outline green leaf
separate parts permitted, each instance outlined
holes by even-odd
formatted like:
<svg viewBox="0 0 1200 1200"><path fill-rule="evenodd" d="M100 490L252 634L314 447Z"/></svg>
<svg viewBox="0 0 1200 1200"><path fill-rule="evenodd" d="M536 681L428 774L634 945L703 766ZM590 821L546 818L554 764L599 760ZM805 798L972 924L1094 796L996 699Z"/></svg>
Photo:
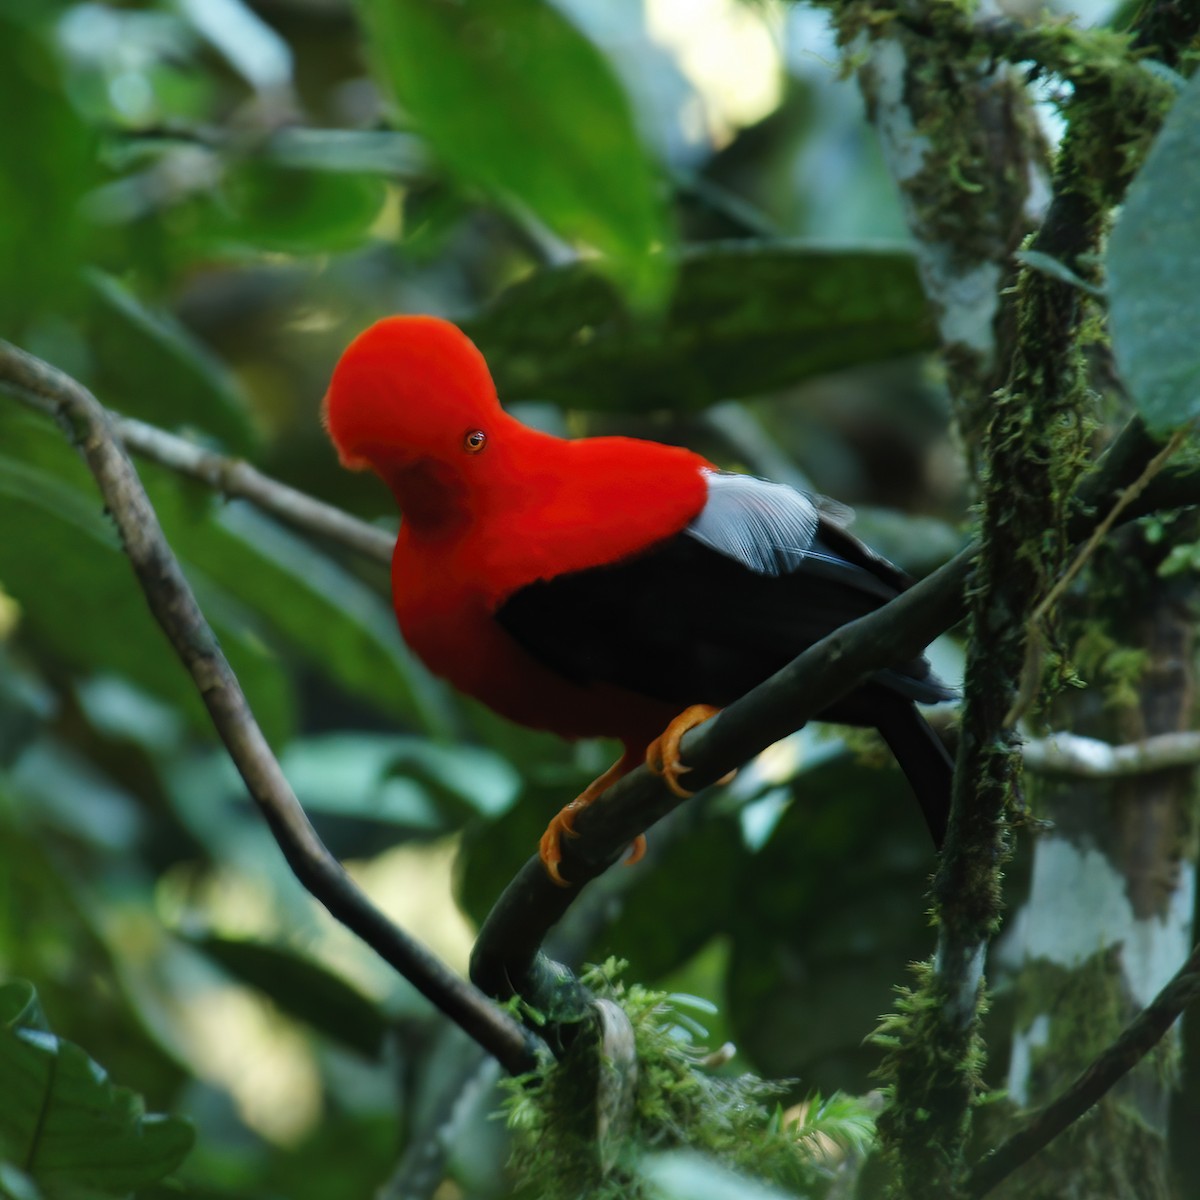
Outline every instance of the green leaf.
<svg viewBox="0 0 1200 1200"><path fill-rule="evenodd" d="M37 772L60 745L46 745L38 763L28 756L21 769L0 782L0 875L7 897L0 909L0 959L10 976L39 981L35 999L7 997L0 1015L0 1026L12 1021L17 1007L22 1008L17 1024L50 1031L41 1011L53 1012L63 1034L79 1044L103 1048L106 1065L119 1079L155 1097L176 1095L185 1080L184 1070L149 1030L163 1031L155 1016L158 999L151 999L138 969L129 974L127 915L137 906L147 913L150 881L135 882L135 868L113 876L111 886L94 887L92 882L114 859L111 852L77 840L59 818L65 808L85 809L92 795L79 789L60 799L58 814L50 814L26 788L31 772ZM155 979L162 980L153 932L141 947L155 965Z"/></svg>
<svg viewBox="0 0 1200 1200"><path fill-rule="evenodd" d="M177 1118L145 1113L140 1098L110 1082L105 1071L76 1046L45 1031L21 1023L21 1012L9 994L16 984L0 990L0 1009L11 1015L0 1031L0 1159L19 1166L49 1197L89 1191L93 1195L118 1196L162 1178L178 1166L191 1148L195 1136L189 1123Z"/></svg>
<svg viewBox="0 0 1200 1200"><path fill-rule="evenodd" d="M526 783L515 803L498 818L469 824L464 830L454 870L455 899L469 918L481 925L499 895L538 846L538 842L550 819L574 796L578 795L589 782L587 776L565 771L559 781Z"/></svg>
<svg viewBox="0 0 1200 1200"><path fill-rule="evenodd" d="M289 43L242 0L221 0L220 4L208 0L177 0L176 7L197 30L252 87L269 94L286 88L292 84L293 56Z"/></svg>
<svg viewBox="0 0 1200 1200"><path fill-rule="evenodd" d="M25 980L14 980L0 986L0 1027L7 1029L22 1027L48 1031L49 1027L40 1006L36 990L32 984Z"/></svg>
<svg viewBox="0 0 1200 1200"><path fill-rule="evenodd" d="M281 764L304 806L311 811L407 825L418 829L441 830L449 822L437 799L453 799L459 809L493 816L511 806L517 791L516 773L502 758L483 748L465 745L442 746L420 738L368 733L337 733L292 742L281 755Z"/></svg>
<svg viewBox="0 0 1200 1200"><path fill-rule="evenodd" d="M387 602L354 575L286 529L241 503L225 504L205 488L151 463L137 465L168 539L196 593L204 613L216 629L270 741L281 745L291 721L290 685L271 646L297 654L348 691L424 731L448 734L454 723L448 694L406 650ZM28 633L80 670L124 674L154 696L182 705L197 728L209 726L194 687L156 629L126 562L121 559L112 527L103 519L95 483L57 430L48 423L0 409L0 494L37 511L32 523L14 522L14 535L0 541L0 584L25 606ZM79 606L80 594L96 601Z"/></svg>
<svg viewBox="0 0 1200 1200"><path fill-rule="evenodd" d="M233 450L245 454L253 443L246 402L230 370L171 315L148 310L129 289L113 277L97 271L88 273L95 302L87 341L97 370L91 386L127 415L162 421L167 413L170 427L193 426L216 438ZM169 405L164 389L169 388Z"/></svg>
<svg viewBox="0 0 1200 1200"><path fill-rule="evenodd" d="M11 338L25 328L31 316L48 308L60 311L71 308L80 286L78 268L86 253L90 231L78 212L79 202L96 177L94 140L64 96L55 66L41 37L35 32L6 23L0 37L0 111L12 116L0 141L0 311L0 334Z"/></svg>
<svg viewBox="0 0 1200 1200"><path fill-rule="evenodd" d="M12 1164L0 1161L0 1200L42 1200L42 1194L28 1175L20 1171Z"/></svg>
<svg viewBox="0 0 1200 1200"><path fill-rule="evenodd" d="M705 245L683 253L675 296L663 318L655 323L626 311L612 287L587 264L543 272L505 291L483 315L464 326L487 358L503 400L543 399L578 408L629 410L650 408L697 409L725 399L754 395L827 372L934 347L936 340L911 252L895 246L863 246L835 249L807 244L734 242Z"/></svg>
<svg viewBox="0 0 1200 1200"><path fill-rule="evenodd" d="M711 816L668 847L663 859L629 894L606 937L629 962L632 977L658 980L688 960L725 924L727 914L739 905L744 848L735 817ZM679 879L705 880L703 889L680 888Z"/></svg>
<svg viewBox="0 0 1200 1200"><path fill-rule="evenodd" d="M185 504L176 506L170 530L194 561L201 563L224 588L260 613L273 639L283 639L289 648L350 692L371 701L384 712L413 723L426 732L445 736L455 727L451 703L443 686L418 662L401 639L391 606L375 591L331 558L276 522L244 503L220 507L205 495L199 520L194 504L188 519ZM197 485L189 485L195 500L201 491Z"/></svg>
<svg viewBox="0 0 1200 1200"><path fill-rule="evenodd" d="M1103 297L1103 290L1084 279L1060 260L1046 253L1034 250L1019 250L1013 255L1014 259L1032 270L1070 285L1095 296Z"/></svg>
<svg viewBox="0 0 1200 1200"><path fill-rule="evenodd" d="M1108 247L1109 315L1116 363L1140 413L1151 431L1164 434L1200 415L1200 357L1196 350L1197 331L1200 327L1200 297L1196 282L1200 275L1200 74L1194 76L1174 105L1143 166L1130 187Z"/></svg>
<svg viewBox="0 0 1200 1200"><path fill-rule="evenodd" d="M379 1058L389 1024L376 1004L349 983L318 964L284 948L250 941L209 936L189 938L188 942L236 978L270 997L278 1007L335 1041L369 1058Z"/></svg>
<svg viewBox="0 0 1200 1200"><path fill-rule="evenodd" d="M377 174L420 179L428 175L430 167L428 153L422 142L412 135L395 131L289 128L275 133L263 149L272 161L280 166L329 172Z"/></svg>
<svg viewBox="0 0 1200 1200"><path fill-rule="evenodd" d="M288 254L302 255L350 250L365 242L386 198L386 183L373 174L296 169L258 161L238 164L227 171L221 190L222 208L216 213L208 236L213 242Z"/></svg>
<svg viewBox="0 0 1200 1200"><path fill-rule="evenodd" d="M602 54L549 0L496 0L484 5L445 0L359 0L376 54L377 73L396 97L414 127L458 177L519 214L529 211L561 237L591 246L605 256L602 267L639 306L653 305L664 294L670 278L670 261L656 251L672 242L663 190L637 132L629 102Z"/></svg>

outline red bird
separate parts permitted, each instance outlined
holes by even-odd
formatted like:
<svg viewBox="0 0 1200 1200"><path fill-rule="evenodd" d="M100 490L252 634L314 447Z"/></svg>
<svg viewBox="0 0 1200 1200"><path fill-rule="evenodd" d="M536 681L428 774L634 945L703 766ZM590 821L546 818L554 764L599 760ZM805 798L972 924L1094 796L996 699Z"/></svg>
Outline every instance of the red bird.
<svg viewBox="0 0 1200 1200"><path fill-rule="evenodd" d="M502 410L484 358L462 332L446 321L426 316L397 316L377 322L351 343L334 370L324 407L325 423L344 467L374 470L391 489L403 514L391 571L395 611L407 642L432 671L513 721L568 737L611 737L624 743L623 757L553 820L541 840L540 855L551 877L560 884L561 837L573 834L571 817L622 775L648 760L680 795L678 741L684 731L748 691L832 630L879 607L908 585L905 575L856 540L805 494L761 479L725 473L687 449L619 436L566 440L526 427ZM952 696L921 657L885 670L820 714L824 720L878 728L911 782L936 843L942 840L948 812L952 765L946 750L914 706Z"/></svg>

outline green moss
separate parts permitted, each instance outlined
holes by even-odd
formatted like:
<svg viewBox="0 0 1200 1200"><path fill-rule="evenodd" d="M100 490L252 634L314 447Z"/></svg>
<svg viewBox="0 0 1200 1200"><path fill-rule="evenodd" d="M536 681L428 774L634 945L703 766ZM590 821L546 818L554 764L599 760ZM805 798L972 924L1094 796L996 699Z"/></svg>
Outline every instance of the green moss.
<svg viewBox="0 0 1200 1200"><path fill-rule="evenodd" d="M832 1180L834 1166L849 1151L861 1152L873 1137L873 1119L866 1104L848 1097L811 1098L799 1120L784 1121L777 1098L790 1088L749 1075L717 1075L703 1065L706 1052L692 1041L696 1026L666 994L617 980L622 964L611 961L586 973L583 981L599 997L619 1004L633 1028L637 1066L631 1104L617 1117L605 1101L622 1089L611 1076L621 1068L603 1059L595 1033L578 1036L565 1058L537 1073L509 1081L505 1112L515 1137L511 1164L519 1185L543 1200L638 1200L649 1195L636 1169L644 1151L688 1147L705 1153L727 1166L813 1197L824 1194ZM607 1137L598 1138L598 1109L605 1108Z"/></svg>
<svg viewBox="0 0 1200 1200"><path fill-rule="evenodd" d="M1107 709L1136 708L1140 704L1139 688L1149 663L1149 653L1146 649L1132 647L1122 644L1103 622L1093 621L1086 624L1073 645L1073 658L1080 675L1089 685L1100 689L1104 697L1104 704Z"/></svg>
<svg viewBox="0 0 1200 1200"><path fill-rule="evenodd" d="M932 963L914 964L915 986L898 989L896 1011L882 1020L871 1040L885 1051L877 1075L883 1081L888 1102L877 1123L885 1163L891 1170L895 1194L909 1200L951 1196L964 1171L960 1151L968 1133L971 1107L985 1096L982 1080L986 1052L975 1022L955 1036L948 1036L943 1017L945 1001L939 992ZM914 1094L925 1098L924 1105L910 1102ZM982 1012L986 1004L981 995L978 1008Z"/></svg>

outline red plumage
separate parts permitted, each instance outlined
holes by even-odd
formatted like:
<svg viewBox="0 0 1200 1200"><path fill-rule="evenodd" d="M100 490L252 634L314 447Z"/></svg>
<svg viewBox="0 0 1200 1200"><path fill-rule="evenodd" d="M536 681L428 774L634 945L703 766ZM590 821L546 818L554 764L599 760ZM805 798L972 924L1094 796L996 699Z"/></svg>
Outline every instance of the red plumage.
<svg viewBox="0 0 1200 1200"><path fill-rule="evenodd" d="M345 466L373 469L391 489L404 516L393 559L392 577L395 611L406 641L433 672L515 722L573 738L605 735L645 749L678 708L605 684L582 686L548 669L522 649L493 619L498 606L526 584L626 558L683 530L705 504L704 458L684 449L620 437L567 440L528 428L501 410L483 356L457 327L434 317L403 317L383 319L355 339L336 366L325 402L326 425ZM484 431L487 443L479 453L464 449L464 439L474 431Z"/></svg>

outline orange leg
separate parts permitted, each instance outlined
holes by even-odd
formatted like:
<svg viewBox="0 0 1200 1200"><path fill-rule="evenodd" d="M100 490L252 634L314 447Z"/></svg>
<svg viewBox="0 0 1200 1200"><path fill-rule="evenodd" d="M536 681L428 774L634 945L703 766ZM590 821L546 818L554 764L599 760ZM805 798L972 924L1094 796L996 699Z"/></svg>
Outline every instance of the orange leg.
<svg viewBox="0 0 1200 1200"><path fill-rule="evenodd" d="M596 779L577 797L565 806L551 821L540 839L539 856L551 880L560 887L573 886L560 874L559 867L562 860L562 839L579 837L574 828L574 821L579 812L591 805L612 785L638 765L637 758L628 752ZM645 851L645 837L639 836L632 845L628 863L632 864L640 859Z"/></svg>
<svg viewBox="0 0 1200 1200"><path fill-rule="evenodd" d="M679 777L692 769L681 762L679 748L682 737L691 729L716 716L722 710L710 705L699 704L690 706L673 719L662 734L646 747L646 764L652 772L661 776L673 794L681 798L688 798L695 794L679 784ZM731 772L720 780L722 784L730 782L737 772Z"/></svg>

